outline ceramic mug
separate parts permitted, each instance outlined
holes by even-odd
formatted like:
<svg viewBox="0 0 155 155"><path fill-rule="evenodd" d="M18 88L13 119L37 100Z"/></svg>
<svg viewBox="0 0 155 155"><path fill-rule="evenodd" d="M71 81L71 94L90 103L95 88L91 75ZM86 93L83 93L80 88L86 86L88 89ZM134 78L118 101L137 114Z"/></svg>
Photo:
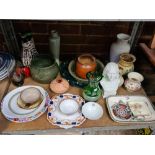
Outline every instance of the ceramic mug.
<svg viewBox="0 0 155 155"><path fill-rule="evenodd" d="M77 58L76 64L76 68L75 72L76 70L76 75L80 77L81 78L86 79L86 74L89 72L95 71L97 65L96 62L96 58L93 56L89 54L84 54L82 55Z"/></svg>

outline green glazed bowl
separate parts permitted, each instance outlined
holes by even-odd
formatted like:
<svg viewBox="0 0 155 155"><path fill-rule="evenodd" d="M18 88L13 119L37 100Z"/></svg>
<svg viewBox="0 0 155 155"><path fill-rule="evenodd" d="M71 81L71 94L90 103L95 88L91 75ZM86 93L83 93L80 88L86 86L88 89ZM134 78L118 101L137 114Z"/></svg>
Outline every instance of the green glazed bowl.
<svg viewBox="0 0 155 155"><path fill-rule="evenodd" d="M30 68L31 71L31 75L34 80L40 83L49 83L54 79L55 79L59 72L59 69L57 63L52 59L50 55L39 55L37 56L32 60Z"/></svg>

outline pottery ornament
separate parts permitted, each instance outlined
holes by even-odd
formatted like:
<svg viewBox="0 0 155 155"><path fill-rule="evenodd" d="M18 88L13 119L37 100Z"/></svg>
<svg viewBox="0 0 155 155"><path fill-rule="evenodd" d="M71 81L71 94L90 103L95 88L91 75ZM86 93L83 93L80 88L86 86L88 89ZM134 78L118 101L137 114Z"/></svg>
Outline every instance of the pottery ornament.
<svg viewBox="0 0 155 155"><path fill-rule="evenodd" d="M62 94L60 93L65 93L69 88L69 84L67 80L63 78L57 78L53 80L50 84L50 89L55 93Z"/></svg>
<svg viewBox="0 0 155 155"><path fill-rule="evenodd" d="M30 66L31 64L31 62L34 56L38 54L37 50L36 50L33 38L30 38L32 39L26 42L23 42L22 45L22 49L23 47L22 52L22 62L24 66Z"/></svg>
<svg viewBox="0 0 155 155"><path fill-rule="evenodd" d="M120 81L119 69L117 64L113 62L111 62L107 64L103 72L103 77L101 81L100 82L101 85L104 91L103 98L106 98L113 95L116 95L118 87L119 87Z"/></svg>
<svg viewBox="0 0 155 155"><path fill-rule="evenodd" d="M93 55L89 54L82 54L84 55L80 55L77 59L76 64L76 75L79 77L83 79L86 79L87 78L86 75L89 71L90 72L95 71L97 65L96 60L96 59Z"/></svg>

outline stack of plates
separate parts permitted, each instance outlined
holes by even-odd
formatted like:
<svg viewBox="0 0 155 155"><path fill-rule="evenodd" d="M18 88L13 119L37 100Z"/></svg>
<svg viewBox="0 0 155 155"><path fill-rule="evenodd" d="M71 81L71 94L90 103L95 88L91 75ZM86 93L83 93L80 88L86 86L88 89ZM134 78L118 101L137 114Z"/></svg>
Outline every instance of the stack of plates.
<svg viewBox="0 0 155 155"><path fill-rule="evenodd" d="M18 88L13 90L6 95L3 100L1 104L1 109L2 113L5 117L7 119L10 121L20 123L32 121L36 119L42 115L46 110L49 103L50 103L50 99L48 93L41 87L37 86L33 86L29 85L30 86L26 86L20 87ZM38 107L31 109L24 109L19 107L17 103L17 100L21 92L22 91L27 88L29 88L30 87L34 87L40 90L41 93L43 97L43 101L42 102Z"/></svg>
<svg viewBox="0 0 155 155"><path fill-rule="evenodd" d="M7 53L0 52L0 80L2 80L9 76L9 75L13 70L15 66L15 60L13 56Z"/></svg>

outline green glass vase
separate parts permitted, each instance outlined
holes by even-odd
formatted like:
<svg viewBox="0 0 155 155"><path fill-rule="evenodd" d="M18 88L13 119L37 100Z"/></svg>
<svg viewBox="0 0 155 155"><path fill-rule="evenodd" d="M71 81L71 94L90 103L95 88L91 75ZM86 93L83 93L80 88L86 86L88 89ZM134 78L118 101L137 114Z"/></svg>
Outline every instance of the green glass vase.
<svg viewBox="0 0 155 155"><path fill-rule="evenodd" d="M100 97L102 93L102 92L99 86L99 83L102 78L102 75L100 73L96 72L88 72L86 76L89 82L89 84L84 88L83 92L83 96L86 101L97 101Z"/></svg>

